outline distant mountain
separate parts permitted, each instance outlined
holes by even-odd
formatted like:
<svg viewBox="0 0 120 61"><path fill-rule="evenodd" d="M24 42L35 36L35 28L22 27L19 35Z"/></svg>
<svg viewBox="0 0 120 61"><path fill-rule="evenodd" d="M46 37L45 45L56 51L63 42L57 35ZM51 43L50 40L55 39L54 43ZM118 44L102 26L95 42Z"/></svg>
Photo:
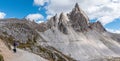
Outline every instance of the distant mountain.
<svg viewBox="0 0 120 61"><path fill-rule="evenodd" d="M30 21L26 19L18 19L14 18L6 19L1 19L0 22L0 38L5 42L8 47L12 46L13 42L16 41L19 43L19 44L18 48L34 53L42 57L47 60L52 61L101 61L118 60L116 59L120 60L119 58L120 56L120 35L118 34L111 33L107 31L106 30L99 21L92 23L89 22L89 18L81 8L79 8L79 4L78 6L77 2L75 6L70 13L64 14L66 13L61 13L60 15L56 15L52 17L46 22L45 22L38 24L34 22Z"/></svg>

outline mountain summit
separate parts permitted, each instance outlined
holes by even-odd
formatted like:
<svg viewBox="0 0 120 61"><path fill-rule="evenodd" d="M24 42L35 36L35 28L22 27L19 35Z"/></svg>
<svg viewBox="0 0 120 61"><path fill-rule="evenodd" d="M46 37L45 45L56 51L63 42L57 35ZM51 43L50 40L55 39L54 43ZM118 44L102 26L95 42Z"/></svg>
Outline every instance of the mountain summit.
<svg viewBox="0 0 120 61"><path fill-rule="evenodd" d="M75 6L72 11L72 12L69 13L68 16L71 23L71 26L77 31L83 31L83 29L86 29L89 25L89 20L88 16L84 13L84 11L80 9L78 4L77 2Z"/></svg>
<svg viewBox="0 0 120 61"><path fill-rule="evenodd" d="M80 11L80 9L78 4L77 2L74 8L74 10L77 11L75 12Z"/></svg>
<svg viewBox="0 0 120 61"><path fill-rule="evenodd" d="M107 61L111 60L115 61L116 60L120 60L120 34L116 34L108 32L99 21L92 23L90 22L88 17L83 10L79 7L78 3L77 2L74 8L73 8L71 12L66 14L62 12L60 15L57 15L57 14L49 19L45 22L38 24L34 22L32 22L26 19L18 19L14 18L10 19L0 19L0 40L2 39L6 45L7 46L12 50L11 46L14 46L12 45L14 42L18 42L19 46L18 45L18 49L22 49L38 55L45 59L45 60L52 61ZM13 60L16 61L18 60Z"/></svg>

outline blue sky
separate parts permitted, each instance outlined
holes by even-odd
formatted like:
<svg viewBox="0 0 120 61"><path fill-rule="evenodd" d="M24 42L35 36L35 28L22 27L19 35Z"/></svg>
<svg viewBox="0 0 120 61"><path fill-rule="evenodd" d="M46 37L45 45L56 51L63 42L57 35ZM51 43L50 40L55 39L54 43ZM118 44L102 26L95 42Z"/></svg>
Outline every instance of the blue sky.
<svg viewBox="0 0 120 61"><path fill-rule="evenodd" d="M42 22L46 20L57 13L60 14L62 12L63 12L67 13L71 11L77 1L79 4L81 9L82 8L84 10L90 19L90 22L93 22L100 21L108 31L116 33L120 33L120 11L119 13L120 9L120 0L89 0L91 1L85 0L59 0L61 1L55 0L0 0L0 18L28 18L32 20L37 20L37 22Z"/></svg>
<svg viewBox="0 0 120 61"><path fill-rule="evenodd" d="M45 10L43 7L41 10L38 9L40 6L39 7L33 4L33 0L0 0L0 11L6 13L5 19L6 18L15 17L19 18L23 18L27 16L28 14L33 13L39 13L46 17ZM41 7L42 7L42 6L41 5Z"/></svg>

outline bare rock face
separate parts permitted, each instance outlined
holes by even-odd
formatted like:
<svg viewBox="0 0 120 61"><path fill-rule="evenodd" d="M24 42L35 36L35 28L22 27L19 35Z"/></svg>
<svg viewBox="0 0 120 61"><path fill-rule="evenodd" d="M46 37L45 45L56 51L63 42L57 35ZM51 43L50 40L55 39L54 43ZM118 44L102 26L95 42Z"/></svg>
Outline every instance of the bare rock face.
<svg viewBox="0 0 120 61"><path fill-rule="evenodd" d="M92 61L90 60L97 61L103 61L104 57L108 56L112 57L113 56L110 60L115 60L115 61L119 59L119 58L116 59L117 55L118 56L120 57L120 45L118 44L120 40L120 36L118 33L118 35L107 32L100 22L98 21L99 22L90 23L88 18L82 10L80 9L78 4L76 4L74 9L67 15L63 13L62 12L58 18L57 15L56 15L52 17L46 22L38 24L34 22L28 21L25 20L27 19L13 19L15 18L9 19L0 19L0 39L5 40L8 45L12 45L14 41L18 41L19 43L18 49L19 48L20 48L34 53L50 61ZM106 58L105 57L105 61L109 60L109 59L110 58ZM54 33L53 31L54 29ZM93 53L94 51L94 55ZM114 55L115 57L114 59ZM87 32L84 32L85 31Z"/></svg>
<svg viewBox="0 0 120 61"><path fill-rule="evenodd" d="M36 28L38 31L43 32L54 27L57 27L57 21L58 23L57 19L58 21L57 16L58 15L56 15L52 17L46 22L40 23Z"/></svg>
<svg viewBox="0 0 120 61"><path fill-rule="evenodd" d="M64 13L61 13L60 16L58 24L58 29L65 34L69 33L68 32L67 28L68 24L67 21L68 23L67 18Z"/></svg>
<svg viewBox="0 0 120 61"><path fill-rule="evenodd" d="M9 40L13 41L17 41L21 43L26 43L30 40L32 40L33 42L34 38L35 40L38 35L37 33L32 26L33 25L28 22L29 21L24 21L19 19L4 19L6 20L1 21L3 20L0 21L1 26L0 27L0 36L2 36L7 39L7 36Z"/></svg>
<svg viewBox="0 0 120 61"><path fill-rule="evenodd" d="M50 18L47 23L48 28L51 29L53 27L57 27L58 20L57 15L56 13L56 15Z"/></svg>
<svg viewBox="0 0 120 61"><path fill-rule="evenodd" d="M98 21L94 23L90 23L90 28L97 31L102 32L106 31L106 30L99 21Z"/></svg>
<svg viewBox="0 0 120 61"><path fill-rule="evenodd" d="M47 30L48 28L46 23L40 23L36 28L38 31L43 32Z"/></svg>
<svg viewBox="0 0 120 61"><path fill-rule="evenodd" d="M75 29L73 30L80 31L85 31L83 30L87 28L89 24L89 20L87 16L86 14L85 16L85 14L79 7L78 3L76 3L75 7L72 11L72 13L71 11L69 15L68 13L69 20L70 18L71 26Z"/></svg>
<svg viewBox="0 0 120 61"><path fill-rule="evenodd" d="M89 20L88 16L86 15L82 9L80 9L78 4L77 2L75 6L72 11L73 12L71 12L68 14L67 15L63 13L60 14L59 19L58 19L57 15L54 16L49 19L46 24L47 25L47 29L52 29L50 28L56 27L62 32L65 34L67 34L69 30L67 30L69 25L71 27L74 29L74 30L79 32L90 31L87 29L92 29L93 27L94 30L101 31L101 32L106 31L105 29L100 22L90 23Z"/></svg>

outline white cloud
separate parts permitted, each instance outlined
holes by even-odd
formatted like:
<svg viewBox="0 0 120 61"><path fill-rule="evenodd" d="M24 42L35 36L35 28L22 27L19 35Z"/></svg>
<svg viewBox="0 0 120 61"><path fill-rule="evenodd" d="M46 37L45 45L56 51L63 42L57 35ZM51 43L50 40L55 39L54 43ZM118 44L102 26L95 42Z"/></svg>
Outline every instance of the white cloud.
<svg viewBox="0 0 120 61"><path fill-rule="evenodd" d="M45 2L49 2L49 0L34 0L34 5L41 6L39 5L43 6Z"/></svg>
<svg viewBox="0 0 120 61"><path fill-rule="evenodd" d="M0 19L3 19L6 15L4 12L0 12Z"/></svg>
<svg viewBox="0 0 120 61"><path fill-rule="evenodd" d="M41 23L46 22L42 20L41 20L36 23Z"/></svg>
<svg viewBox="0 0 120 61"><path fill-rule="evenodd" d="M33 21L34 19L34 21L42 19L44 19L44 18L41 14L35 13L37 14L30 14L26 16L26 20L27 19L31 21Z"/></svg>
<svg viewBox="0 0 120 61"><path fill-rule="evenodd" d="M58 0L60 1L56 0L50 0L50 4L46 7L47 11L46 13L47 13L49 17L55 15L56 13L59 14L62 12L68 12L73 8L75 1L74 3L70 1L73 1L71 0Z"/></svg>
<svg viewBox="0 0 120 61"><path fill-rule="evenodd" d="M113 33L117 33L120 34L120 29L116 30L110 29L105 29L108 31Z"/></svg>
<svg viewBox="0 0 120 61"><path fill-rule="evenodd" d="M115 18L116 20L116 17L106 16L102 16L104 17L101 17L97 20L99 21L104 25L105 25L114 21Z"/></svg>
<svg viewBox="0 0 120 61"><path fill-rule="evenodd" d="M100 0L88 0L90 1L86 0L59 0L61 1L53 0L49 0L51 1L47 8L48 9L47 14L55 15L57 12L58 14L62 12L62 11L65 12L70 12L74 6L76 4L74 3L79 3L80 7L89 15L89 17L93 18L93 16L91 16L91 13L93 13L93 11L98 11L99 10L99 6L98 8L97 6L107 2L107 0L102 1ZM92 6L92 11L91 9ZM88 13L91 12L90 14ZM91 11L90 12L90 10L91 10Z"/></svg>

